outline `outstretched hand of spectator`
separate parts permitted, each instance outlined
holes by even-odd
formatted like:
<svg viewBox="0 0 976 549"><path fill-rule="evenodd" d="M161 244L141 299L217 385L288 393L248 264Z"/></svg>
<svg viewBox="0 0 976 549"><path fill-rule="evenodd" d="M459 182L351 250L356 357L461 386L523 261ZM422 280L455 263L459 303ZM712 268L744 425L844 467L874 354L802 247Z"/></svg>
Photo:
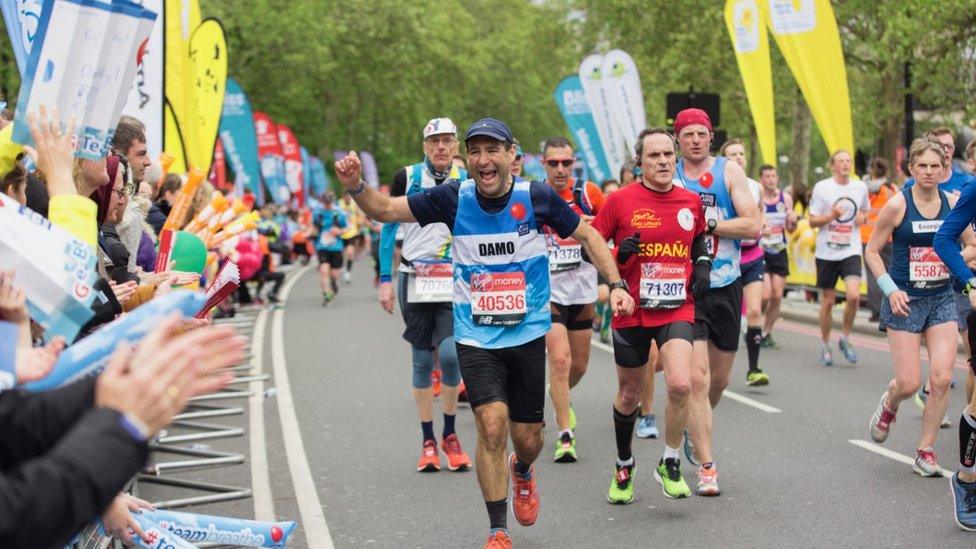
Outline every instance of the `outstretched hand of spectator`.
<svg viewBox="0 0 976 549"><path fill-rule="evenodd" d="M133 281L128 281L124 283L120 284L110 281L109 283L115 295L117 300L120 304L123 303L127 300L135 293L138 288L138 284Z"/></svg>
<svg viewBox="0 0 976 549"><path fill-rule="evenodd" d="M123 492L119 493L102 515L101 519L106 532L120 541L127 546L134 546L132 535L138 535L142 540L146 537L139 525L132 517L132 513L137 512L141 509L156 509L148 502L139 498Z"/></svg>
<svg viewBox="0 0 976 549"><path fill-rule="evenodd" d="M52 369L65 345L63 337L57 337L43 347L30 348L26 347L17 348L15 367L16 381L20 384L39 380L45 377Z"/></svg>
<svg viewBox="0 0 976 549"><path fill-rule="evenodd" d="M151 436L168 424L174 415L181 411L189 398L217 390L227 385L234 375L225 369L244 359L244 339L238 336L228 327L207 326L178 335L182 322L176 317L170 317L162 322L140 342L137 350L126 344L119 346L96 383L95 406L111 408L140 424L145 436Z"/></svg>
<svg viewBox="0 0 976 549"><path fill-rule="evenodd" d="M53 108L49 116L45 106L41 105L37 113L28 113L28 124L37 149L28 153L35 157L39 171L44 174L49 193L52 197L58 195L76 195L77 191L73 180L72 173L74 158L74 148L73 143L75 123L73 118L65 132L62 130L57 108Z"/></svg>
<svg viewBox="0 0 976 549"><path fill-rule="evenodd" d="M24 293L13 285L14 271L0 271L0 319L19 324L29 322L29 316L26 304L26 299Z"/></svg>

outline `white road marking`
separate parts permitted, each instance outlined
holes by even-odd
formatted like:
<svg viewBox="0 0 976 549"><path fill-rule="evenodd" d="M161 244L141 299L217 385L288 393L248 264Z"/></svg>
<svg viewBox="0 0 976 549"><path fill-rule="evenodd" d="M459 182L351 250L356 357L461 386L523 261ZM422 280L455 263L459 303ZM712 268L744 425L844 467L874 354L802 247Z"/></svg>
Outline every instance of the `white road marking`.
<svg viewBox="0 0 976 549"><path fill-rule="evenodd" d="M752 407L767 413L782 413L780 409L774 407L726 389L723 395L742 404ZM612 355L613 355L613 348L609 345L596 340L591 340L592 346L600 349Z"/></svg>
<svg viewBox="0 0 976 549"><path fill-rule="evenodd" d="M847 441L854 445L874 453L905 464L910 465L914 465L914 458L906 455L895 452L869 441L858 439L851 439ZM951 476L953 472L940 467L943 476L947 478Z"/></svg>
<svg viewBox="0 0 976 549"><path fill-rule="evenodd" d="M250 460L255 518L260 521L276 521L274 508L267 454L267 448L264 418L264 383L260 381L251 381L250 388L252 395L249 400L249 416ZM265 308L258 315L252 335L251 352L251 373L256 375L263 374L264 339L267 321L268 312Z"/></svg>
<svg viewBox="0 0 976 549"><path fill-rule="evenodd" d="M755 408L767 413L781 413L781 410L772 406L763 403L745 396L726 389L723 394L724 396L741 403Z"/></svg>
<svg viewBox="0 0 976 549"><path fill-rule="evenodd" d="M302 521L303 527L308 547L334 548L321 503L319 499L302 439L289 381L284 348L283 333L284 309L276 309L273 315L272 326L272 364L277 392L277 403L288 464ZM280 296L282 302L286 302L292 287L311 267L305 266L286 282Z"/></svg>

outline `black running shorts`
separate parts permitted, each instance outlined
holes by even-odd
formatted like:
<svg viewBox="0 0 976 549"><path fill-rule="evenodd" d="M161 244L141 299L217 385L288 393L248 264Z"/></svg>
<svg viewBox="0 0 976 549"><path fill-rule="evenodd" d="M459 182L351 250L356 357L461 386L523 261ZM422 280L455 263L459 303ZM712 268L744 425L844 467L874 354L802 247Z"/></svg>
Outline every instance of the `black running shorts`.
<svg viewBox="0 0 976 549"><path fill-rule="evenodd" d="M817 273L816 276L816 287L822 289L834 289L839 279L845 279L849 277L861 277L862 271L861 256L857 255L835 261L822 259L818 258L815 260Z"/></svg>
<svg viewBox="0 0 976 549"><path fill-rule="evenodd" d="M343 261L342 252L338 251L317 250L316 252L319 264L329 264L334 269L338 269L342 267Z"/></svg>
<svg viewBox="0 0 976 549"><path fill-rule="evenodd" d="M552 322L564 325L569 331L586 330L591 330L594 316L594 303L584 304L563 305L554 302L550 302L551 310Z"/></svg>
<svg viewBox="0 0 976 549"><path fill-rule="evenodd" d="M766 273L781 276L785 278L789 276L789 267L788 254L786 250L781 251L781 252L773 254L767 253L764 254L765 269Z"/></svg>
<svg viewBox="0 0 976 549"><path fill-rule="evenodd" d="M544 336L515 347L496 349L486 349L456 343L457 352L461 373L472 409L493 402L503 402L508 404L510 421L522 423L542 423L545 398L546 372L546 349Z"/></svg>
<svg viewBox="0 0 976 549"><path fill-rule="evenodd" d="M615 361L622 368L636 368L644 366L648 360L652 341L656 342L660 350L668 340L682 339L692 343L694 338L694 329L691 323L684 321L677 321L660 326L652 327L633 326L613 330L613 342Z"/></svg>
<svg viewBox="0 0 976 549"><path fill-rule="evenodd" d="M742 294L742 284L741 279L737 279L732 283L723 287L710 289L703 299L695 302L694 340L709 340L720 350L730 352L737 351L740 337Z"/></svg>
<svg viewBox="0 0 976 549"><path fill-rule="evenodd" d="M429 303L411 303L407 302L408 273L398 272L398 281L397 296L405 327L403 338L413 346L420 349L430 350L437 347L445 338L453 336L453 303L449 302Z"/></svg>

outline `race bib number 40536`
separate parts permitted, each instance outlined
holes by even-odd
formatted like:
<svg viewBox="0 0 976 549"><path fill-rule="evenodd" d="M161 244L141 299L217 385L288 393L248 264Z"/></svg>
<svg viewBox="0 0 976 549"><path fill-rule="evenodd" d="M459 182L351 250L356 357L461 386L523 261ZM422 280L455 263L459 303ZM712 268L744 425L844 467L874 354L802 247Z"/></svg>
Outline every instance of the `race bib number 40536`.
<svg viewBox="0 0 976 549"><path fill-rule="evenodd" d="M527 313L526 298L526 283L524 271L500 273L477 273L471 275L471 305L473 321L476 325L491 326L513 326L521 323Z"/></svg>
<svg viewBox="0 0 976 549"><path fill-rule="evenodd" d="M686 285L688 280L686 266L682 264L660 263L643 263L641 267L640 290L640 307L650 309L671 309L678 308L686 302Z"/></svg>

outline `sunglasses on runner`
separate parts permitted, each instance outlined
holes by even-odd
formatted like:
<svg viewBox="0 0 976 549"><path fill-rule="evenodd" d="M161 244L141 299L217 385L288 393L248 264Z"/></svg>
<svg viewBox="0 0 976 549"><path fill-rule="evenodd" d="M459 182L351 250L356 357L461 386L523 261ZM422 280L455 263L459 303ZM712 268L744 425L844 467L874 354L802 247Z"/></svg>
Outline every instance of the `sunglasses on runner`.
<svg viewBox="0 0 976 549"><path fill-rule="evenodd" d="M548 159L544 162L551 168L555 168L561 166L567 168L572 167L575 162L575 159Z"/></svg>

